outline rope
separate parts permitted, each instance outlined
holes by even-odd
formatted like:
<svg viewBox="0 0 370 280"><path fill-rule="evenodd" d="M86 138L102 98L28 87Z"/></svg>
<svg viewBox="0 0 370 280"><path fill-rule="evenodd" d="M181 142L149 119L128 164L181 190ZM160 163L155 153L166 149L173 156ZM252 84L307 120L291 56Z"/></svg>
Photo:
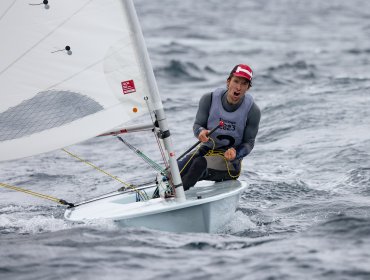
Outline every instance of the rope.
<svg viewBox="0 0 370 280"><path fill-rule="evenodd" d="M226 169L227 167L228 174L231 178L235 179L239 177L241 173L241 165L240 168L239 173L236 175L232 175L231 172L229 165L229 162L224 155L224 151L219 150L215 150L215 140L210 137L208 138L212 141L213 145L212 149L205 154L205 156L218 156L222 157L225 161ZM195 155L197 153L201 146L201 144L199 144L197 149L192 155L181 170L180 173L184 172L183 171L190 162Z"/></svg>
<svg viewBox="0 0 370 280"><path fill-rule="evenodd" d="M199 144L196 150L192 155L190 158L186 163L182 169L181 168L180 175L183 171L187 166L198 151L200 149L201 145L202 144Z"/></svg>
<svg viewBox="0 0 370 280"><path fill-rule="evenodd" d="M231 172L229 165L229 162L224 155L224 151L217 151L211 150L204 156L218 156L222 157L225 161L225 164L227 168L228 174L231 178L235 179L239 177L241 173L241 167L238 174L236 175L232 175Z"/></svg>
<svg viewBox="0 0 370 280"><path fill-rule="evenodd" d="M165 155L165 152L158 136L155 132L155 129L153 132L159 148L162 158L163 161L165 166L165 169L168 169L169 165L169 164Z"/></svg>
<svg viewBox="0 0 370 280"><path fill-rule="evenodd" d="M123 181L117 177L112 175L98 167L87 161L70 152L65 149L61 149L65 152L71 156L101 172L118 181L126 186L136 192L138 196L145 200L149 200L149 198L145 191L141 191L136 189L134 186ZM58 198L43 194L32 191L18 187L10 185L4 183L0 183L0 187L1 187L21 192L37 197L55 202L63 205L67 205L70 207L75 207L75 205L66 201L62 199L58 199Z"/></svg>
<svg viewBox="0 0 370 280"><path fill-rule="evenodd" d="M151 120L154 125L154 127L152 131L154 135L162 157L166 170L169 166L162 144L161 144L158 136L156 132L156 127L158 127L159 128L156 121L156 117L153 109L152 109L150 104L148 100L149 100L149 97L145 95L144 99L146 103L149 113ZM153 115L154 113L154 117Z"/></svg>
<svg viewBox="0 0 370 280"><path fill-rule="evenodd" d="M207 152L208 153L204 156L219 156L223 158L225 162L226 167L228 172L228 174L231 178L235 179L239 177L241 173L241 165L240 168L239 173L236 175L232 175L230 170L229 163L229 162L224 155L224 151L219 151L215 150L215 140L210 137L209 137L212 142L213 142L213 146L211 150Z"/></svg>
<svg viewBox="0 0 370 280"><path fill-rule="evenodd" d="M48 200L64 205L67 205L71 207L74 207L74 204L68 202L62 199L60 199L47 195L46 195L28 190L2 183L0 183L0 186L5 188L21 192L31 195Z"/></svg>
<svg viewBox="0 0 370 280"><path fill-rule="evenodd" d="M131 189L138 193L140 195L145 199L149 199L145 192L141 192L140 190L136 189L134 185L127 183L123 181L119 178L116 176L115 176L100 168L88 161L83 159L69 151L63 148L62 150L71 156L95 169L96 170L110 177L126 186L126 187Z"/></svg>

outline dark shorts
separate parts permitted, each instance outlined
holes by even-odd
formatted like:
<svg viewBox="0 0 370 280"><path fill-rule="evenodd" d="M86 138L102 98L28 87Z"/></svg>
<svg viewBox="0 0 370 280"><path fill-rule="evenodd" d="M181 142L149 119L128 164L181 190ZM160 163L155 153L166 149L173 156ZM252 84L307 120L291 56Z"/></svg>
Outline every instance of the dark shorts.
<svg viewBox="0 0 370 280"><path fill-rule="evenodd" d="M229 180L234 180L238 179L239 175L239 172L237 171L230 171L230 175L228 171L224 171L211 169L207 169L207 171L202 177L200 180L206 180L219 182Z"/></svg>

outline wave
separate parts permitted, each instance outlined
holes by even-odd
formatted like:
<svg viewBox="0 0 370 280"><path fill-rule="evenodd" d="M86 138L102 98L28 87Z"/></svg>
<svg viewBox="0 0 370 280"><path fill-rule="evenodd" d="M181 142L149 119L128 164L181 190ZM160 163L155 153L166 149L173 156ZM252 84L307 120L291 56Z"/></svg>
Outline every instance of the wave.
<svg viewBox="0 0 370 280"><path fill-rule="evenodd" d="M213 250L219 250L223 251L234 250L238 250L257 246L265 244L269 242L275 241L275 239L267 238L263 238L265 239L259 238L261 239L248 241L243 240L239 240L225 241L221 242L218 240L214 241L216 242L206 241L198 241L190 242L180 247L181 249L192 250L204 250L208 251Z"/></svg>
<svg viewBox="0 0 370 280"><path fill-rule="evenodd" d="M194 63L190 62L182 62L178 60L170 60L166 66L156 69L155 73L164 78L171 80L179 80L189 82L189 81L198 82L207 80L206 75L207 73L212 74L217 73L211 67L207 66L202 69Z"/></svg>
<svg viewBox="0 0 370 280"><path fill-rule="evenodd" d="M53 216L51 212L44 210L43 214L31 215L23 213L18 213L2 214L0 218L0 234L11 234L32 235L47 232L53 232L71 228L67 221ZM44 213L49 213L48 216Z"/></svg>
<svg viewBox="0 0 370 280"><path fill-rule="evenodd" d="M369 190L370 182L370 168L366 167L358 167L346 173L335 182L331 187L332 192L341 195L349 196L353 196L353 199L357 199L355 195L360 195L360 198L370 196L370 188ZM367 155L362 152L362 157L359 151L359 155L355 153L352 155L351 152L341 151L340 153L344 154L344 159L342 159L347 165L351 163L351 159L347 159L347 153L350 153L350 156L358 159L352 159L352 163L356 165L363 160L366 161ZM333 160L338 162L338 158L334 157ZM359 201L356 203L360 203Z"/></svg>
<svg viewBox="0 0 370 280"><path fill-rule="evenodd" d="M370 81L370 78L366 77L358 77L348 76L344 76L342 77L338 77L332 78L330 82L333 84L340 85L357 85L357 87L359 83ZM355 89L361 90L365 90L366 89L362 86L360 86Z"/></svg>
<svg viewBox="0 0 370 280"><path fill-rule="evenodd" d="M353 240L358 240L361 238L368 238L370 230L370 220L365 218L359 218L351 216L348 216L344 214L340 214L325 222L320 224L314 228L313 232L310 232L310 236L312 234L322 236L335 236L336 239Z"/></svg>
<svg viewBox="0 0 370 280"><path fill-rule="evenodd" d="M300 60L290 63L285 63L275 66L270 67L269 66L268 71L272 72L290 69L301 70L311 69L315 69L316 68L315 66L311 64L307 64L304 60Z"/></svg>
<svg viewBox="0 0 370 280"><path fill-rule="evenodd" d="M186 45L176 42L170 42L170 43L163 45L159 48L158 48L157 52L162 55L183 55L187 54L198 55L206 55L206 52L202 51L197 48L193 46Z"/></svg>
<svg viewBox="0 0 370 280"><path fill-rule="evenodd" d="M357 48L353 48L346 51L346 52L350 54L358 55L363 54L370 54L370 48L362 49Z"/></svg>
<svg viewBox="0 0 370 280"><path fill-rule="evenodd" d="M303 60L299 60L294 62L286 63L281 64L267 68L266 72L261 75L264 79L276 85L302 83L302 81L307 80L311 81L311 80L316 78L316 74L317 70L315 65L309 64Z"/></svg>
<svg viewBox="0 0 370 280"><path fill-rule="evenodd" d="M242 200L247 201L252 199L255 200L267 200L271 202L276 201L285 200L289 200L297 197L304 198L313 198L322 196L326 194L326 192L320 190L316 190L309 187L304 181L300 180L295 180L295 182L276 182L278 178L271 178L275 180L268 182L263 182L259 184L251 184L249 187L248 192L244 192L242 195Z"/></svg>

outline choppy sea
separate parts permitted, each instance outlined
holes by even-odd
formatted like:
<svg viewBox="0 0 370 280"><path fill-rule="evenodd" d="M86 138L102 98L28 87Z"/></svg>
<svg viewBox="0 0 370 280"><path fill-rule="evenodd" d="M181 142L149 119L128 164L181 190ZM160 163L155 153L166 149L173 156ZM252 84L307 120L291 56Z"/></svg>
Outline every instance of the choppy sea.
<svg viewBox="0 0 370 280"><path fill-rule="evenodd" d="M250 92L263 113L254 151L245 159L241 180L248 181L249 187L242 195L236 214L227 226L217 234L169 233L140 228L118 228L112 223L72 224L63 219L64 206L13 191L0 189L0 279L193 279L370 279L370 5L368 0L339 1L259 0L238 1L196 0L177 1L169 0L153 1L135 0L136 6L169 121L176 151L180 153L195 142L191 129L200 96L225 84L228 73L237 63L247 63L254 69L255 79ZM76 202L117 189L116 182L77 162L62 151L55 152L0 164L0 177L2 182ZM129 182L140 182L142 173L139 167L149 169L117 140L98 138L70 147L71 151ZM150 140L134 136L130 139L138 145Z"/></svg>

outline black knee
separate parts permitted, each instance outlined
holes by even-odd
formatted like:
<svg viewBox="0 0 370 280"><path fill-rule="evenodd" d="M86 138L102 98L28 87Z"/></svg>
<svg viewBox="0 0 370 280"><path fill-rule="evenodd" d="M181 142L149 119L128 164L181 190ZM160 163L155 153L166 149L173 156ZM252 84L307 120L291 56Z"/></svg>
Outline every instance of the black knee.
<svg viewBox="0 0 370 280"><path fill-rule="evenodd" d="M200 157L195 159L191 162L191 163L187 171L182 177L183 185L185 190L187 190L191 187L195 185L197 181L199 181L202 177L207 168L207 162L205 158L204 157Z"/></svg>

